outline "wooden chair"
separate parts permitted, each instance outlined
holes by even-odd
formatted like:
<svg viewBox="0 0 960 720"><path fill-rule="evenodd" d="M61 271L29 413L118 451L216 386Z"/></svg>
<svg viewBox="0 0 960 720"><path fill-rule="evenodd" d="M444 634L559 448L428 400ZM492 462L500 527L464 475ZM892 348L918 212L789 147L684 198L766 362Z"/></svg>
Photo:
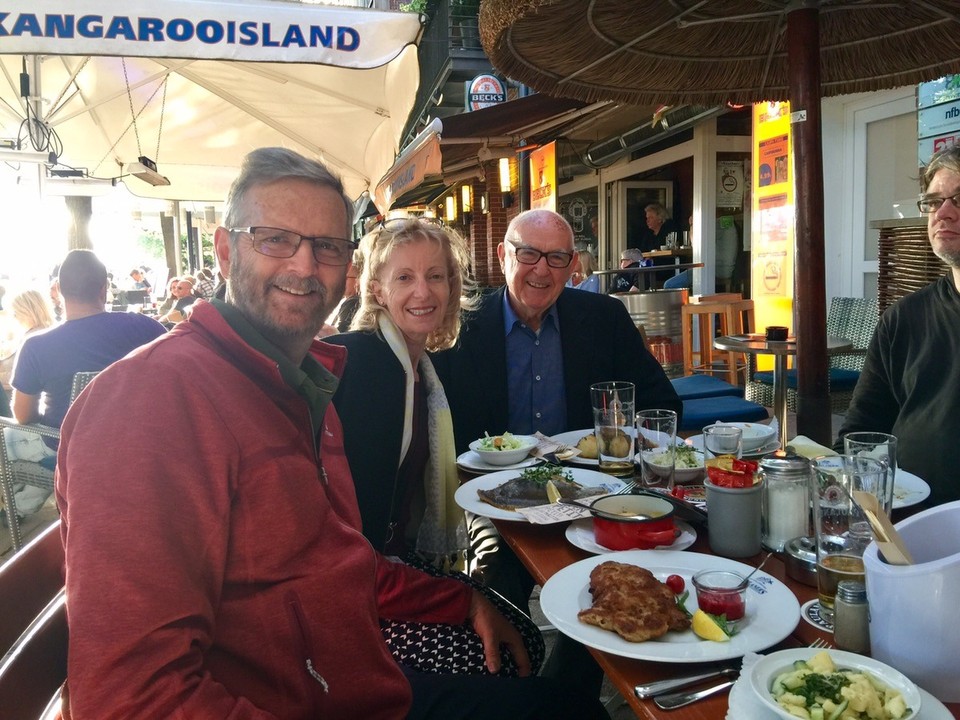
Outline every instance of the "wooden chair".
<svg viewBox="0 0 960 720"><path fill-rule="evenodd" d="M714 332L717 324L721 335L743 334L751 331L754 324L754 305L752 300L745 299L738 293L726 293L693 298L681 308L681 328L683 345L684 375L699 373L718 375L731 385L740 385L740 374L746 368L746 362L741 353L716 351L713 346ZM697 324L696 334L694 330L694 318Z"/></svg>
<svg viewBox="0 0 960 720"><path fill-rule="evenodd" d="M11 718L28 719L52 716L59 705L59 691L66 678L68 634L66 618L63 576L64 553L60 537L60 527L57 521L0 567L0 649L4 653L0 662L0 715Z"/></svg>
<svg viewBox="0 0 960 720"><path fill-rule="evenodd" d="M22 546L22 537L18 512L16 505L15 488L16 484L24 484L50 491L54 491L54 471L34 461L19 459L18 454L12 451L15 443L24 443L43 442L48 438L59 440L60 434L59 429L39 424L19 424L12 418L0 416L0 480L6 511L6 519L9 526L13 548L17 552Z"/></svg>
<svg viewBox="0 0 960 720"><path fill-rule="evenodd" d="M853 349L830 355L828 377L831 411L836 414L844 414L849 406L857 380L864 364L867 348L875 330L879 317L878 303L876 298L833 297L827 319L827 335L849 339L853 344ZM746 399L771 408L773 402L772 372L756 372L756 356L749 356L747 364L745 394ZM787 382L787 404L790 411L797 411L797 373L795 368L788 371Z"/></svg>

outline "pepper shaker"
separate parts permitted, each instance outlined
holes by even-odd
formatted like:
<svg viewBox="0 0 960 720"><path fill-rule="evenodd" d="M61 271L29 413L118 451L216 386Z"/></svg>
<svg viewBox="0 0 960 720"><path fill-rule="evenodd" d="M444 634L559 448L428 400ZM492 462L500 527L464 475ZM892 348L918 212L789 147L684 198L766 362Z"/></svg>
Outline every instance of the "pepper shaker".
<svg viewBox="0 0 960 720"><path fill-rule="evenodd" d="M761 542L766 549L781 552L789 540L810 534L810 495L811 467L809 459L782 451L778 451L763 458L759 464L759 471L763 478Z"/></svg>
<svg viewBox="0 0 960 720"><path fill-rule="evenodd" d="M870 653L869 622L869 612L865 584L859 581L843 580L838 583L834 611L834 637L836 648L866 655Z"/></svg>

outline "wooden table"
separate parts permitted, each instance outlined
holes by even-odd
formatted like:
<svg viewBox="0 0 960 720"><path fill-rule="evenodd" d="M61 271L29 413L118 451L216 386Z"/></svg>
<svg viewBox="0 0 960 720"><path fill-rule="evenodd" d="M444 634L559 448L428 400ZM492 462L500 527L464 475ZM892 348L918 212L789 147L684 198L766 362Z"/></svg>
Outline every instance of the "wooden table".
<svg viewBox="0 0 960 720"><path fill-rule="evenodd" d="M737 335L717 337L714 341L714 347L723 350L758 355L763 354L776 356L773 371L774 404L773 408L778 424L781 447L787 446L787 357L797 353L797 343L795 338L789 338L785 341L769 341L763 335L752 334L750 335ZM827 350L828 354L849 350L852 346L852 342L844 338L827 336Z"/></svg>
<svg viewBox="0 0 960 720"><path fill-rule="evenodd" d="M727 694L722 693L676 710L666 711L659 709L652 700L638 700L633 691L635 685L693 672L698 669L711 667L717 663L662 663L629 659L590 649L591 653L638 717L645 720L723 720L728 709ZM494 520L494 524L534 578L541 585L555 573L570 564L588 557L589 553L572 546L564 536L566 522L555 525L534 525L524 522ZM804 585L786 576L784 563L776 555L764 566L764 571L781 581L795 593L801 605L816 596L816 588ZM832 635L818 629L801 619L791 636L772 649L783 649L808 645L818 637L832 643ZM698 539L688 551L710 553L706 537L706 526L697 525ZM755 566L762 560L764 553L751 558L741 559L744 563ZM960 702L946 705L956 718L960 718Z"/></svg>

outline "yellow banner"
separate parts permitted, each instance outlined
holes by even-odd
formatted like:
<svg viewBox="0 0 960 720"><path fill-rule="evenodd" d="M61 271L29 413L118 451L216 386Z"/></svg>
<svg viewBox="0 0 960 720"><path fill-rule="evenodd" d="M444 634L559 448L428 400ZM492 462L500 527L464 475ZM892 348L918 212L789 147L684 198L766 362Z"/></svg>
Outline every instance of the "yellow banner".
<svg viewBox="0 0 960 720"><path fill-rule="evenodd" d="M753 105L753 147L751 249L752 275L751 293L755 306L755 321L759 333L768 325L787 326L793 336L794 256L794 194L792 141L789 104L769 102ZM765 368L772 367L772 358L760 355L758 359Z"/></svg>
<svg viewBox="0 0 960 720"><path fill-rule="evenodd" d="M551 142L530 152L529 160L531 183L531 192L530 209L541 209L557 210L556 154L555 142Z"/></svg>

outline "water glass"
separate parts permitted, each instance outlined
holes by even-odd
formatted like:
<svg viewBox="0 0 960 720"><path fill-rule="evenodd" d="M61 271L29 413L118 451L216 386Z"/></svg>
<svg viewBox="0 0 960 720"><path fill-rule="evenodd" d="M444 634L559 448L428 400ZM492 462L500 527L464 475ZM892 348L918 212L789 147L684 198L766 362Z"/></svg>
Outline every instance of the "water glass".
<svg viewBox="0 0 960 720"><path fill-rule="evenodd" d="M731 455L738 459L742 457L742 430L739 426L725 425L711 425L703 428L703 443L705 460L724 455Z"/></svg>
<svg viewBox="0 0 960 720"><path fill-rule="evenodd" d="M635 452L634 405L635 386L631 383L623 381L609 381L591 385L591 399L594 417L594 426L598 452L599 470L617 476L632 476L634 468L633 457Z"/></svg>
<svg viewBox="0 0 960 720"><path fill-rule="evenodd" d="M889 515L892 509L894 494L897 459L897 437L886 433L865 431L848 433L844 437L844 454L871 458L879 461L886 471L886 479L882 494L878 496L881 508Z"/></svg>
<svg viewBox="0 0 960 720"><path fill-rule="evenodd" d="M820 612L827 620L832 620L837 585L842 580L864 581L863 553L872 540L870 524L862 509L852 499L853 491L864 491L879 497L886 485L886 469L875 459L850 455L817 458L814 462L814 525L817 553L817 575Z"/></svg>
<svg viewBox="0 0 960 720"><path fill-rule="evenodd" d="M643 485L649 488L661 488L671 492L674 486L676 448L677 412L665 409L642 410L636 414L637 437L641 459L641 474Z"/></svg>

